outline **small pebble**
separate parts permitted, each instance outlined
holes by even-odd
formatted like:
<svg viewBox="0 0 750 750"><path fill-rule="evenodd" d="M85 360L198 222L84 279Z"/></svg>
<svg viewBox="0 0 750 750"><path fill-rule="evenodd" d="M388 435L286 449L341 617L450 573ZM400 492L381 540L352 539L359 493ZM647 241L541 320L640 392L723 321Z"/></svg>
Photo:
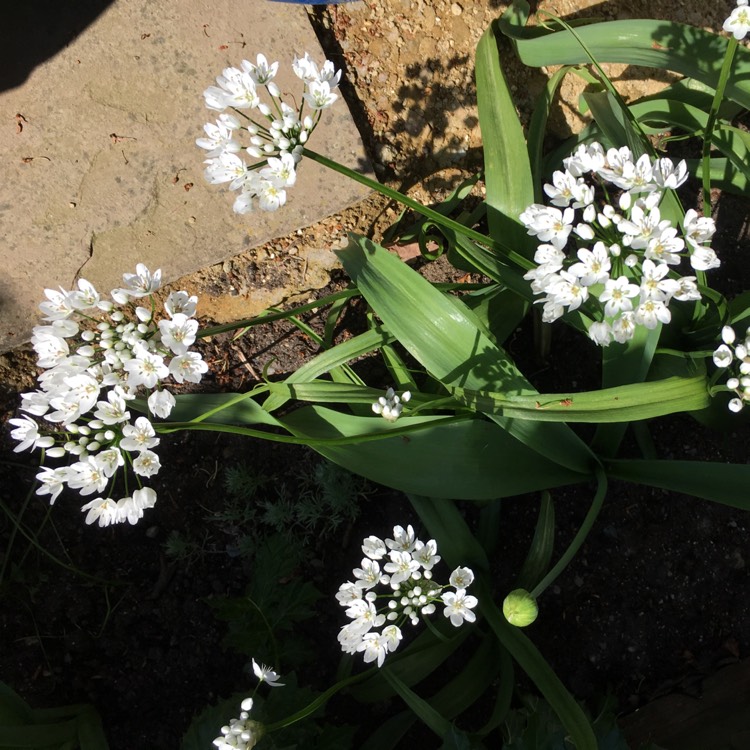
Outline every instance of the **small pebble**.
<svg viewBox="0 0 750 750"><path fill-rule="evenodd" d="M461 6L457 3L453 3L451 6L451 13L455 16L459 16L462 14L463 10Z"/></svg>

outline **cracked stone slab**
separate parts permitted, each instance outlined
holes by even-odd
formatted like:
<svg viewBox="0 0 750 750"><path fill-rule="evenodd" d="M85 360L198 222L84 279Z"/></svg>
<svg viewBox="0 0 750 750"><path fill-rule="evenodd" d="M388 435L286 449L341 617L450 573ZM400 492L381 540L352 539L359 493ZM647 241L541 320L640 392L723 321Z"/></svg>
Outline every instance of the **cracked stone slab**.
<svg viewBox="0 0 750 750"><path fill-rule="evenodd" d="M238 3L231 0L118 0L67 47L35 69L22 86L0 93L0 111L6 113L0 132L0 149L5 178L0 186L0 352L28 341L45 287L72 289L76 278L85 277L104 292L120 284L121 275L141 262L172 280L309 225L356 202L368 194L365 188L311 162L303 162L286 206L274 213L255 212L241 217L231 212L232 196L222 186L210 186L202 179L203 152L194 145L204 123L214 118L203 104L202 92L224 68L263 52L271 60L280 60L279 83L281 90L299 96L300 84L291 71L291 59L306 52L321 62L324 56L302 7L260 0ZM325 113L310 145L357 170L371 171L358 133L342 99Z"/></svg>

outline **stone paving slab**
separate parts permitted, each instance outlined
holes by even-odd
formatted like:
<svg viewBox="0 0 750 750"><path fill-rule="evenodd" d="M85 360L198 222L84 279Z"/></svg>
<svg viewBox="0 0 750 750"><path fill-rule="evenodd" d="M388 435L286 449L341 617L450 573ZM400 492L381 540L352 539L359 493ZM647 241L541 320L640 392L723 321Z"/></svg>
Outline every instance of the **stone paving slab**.
<svg viewBox="0 0 750 750"><path fill-rule="evenodd" d="M122 273L142 262L153 269L160 267L168 281L230 257L273 238L283 236L342 209L367 195L364 188L311 162L303 163L284 209L238 216L231 211L232 195L220 186L209 186L202 178L202 151L193 144L212 115L203 105L202 92L225 67L263 51L270 60L280 60L279 84L283 92L300 93L299 82L291 72L291 59L306 52L322 62L323 55L303 7L259 0L118 0L59 54L39 65L22 85L0 93L0 153L5 174L0 189L0 352L28 341L45 287L71 288L78 276L88 279L104 292L119 284ZM326 112L310 145L354 168L369 170L361 139L342 99Z"/></svg>

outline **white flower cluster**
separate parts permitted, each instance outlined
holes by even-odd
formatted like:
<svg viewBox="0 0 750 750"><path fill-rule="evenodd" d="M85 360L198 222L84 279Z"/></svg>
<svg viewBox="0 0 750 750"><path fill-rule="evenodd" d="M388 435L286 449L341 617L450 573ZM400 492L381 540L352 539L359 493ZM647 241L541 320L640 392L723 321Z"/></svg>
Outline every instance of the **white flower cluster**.
<svg viewBox="0 0 750 750"><path fill-rule="evenodd" d="M714 221L688 209L683 220L682 233L660 214L659 204L665 190L679 187L688 177L685 161L675 164L668 158L650 159L647 154L635 159L627 147L605 150L599 143L583 144L564 162L565 171L556 171L544 189L552 205L532 204L519 216L529 233L541 240L534 257L537 266L525 275L535 294L543 294L543 321L551 322L561 317L566 310L575 310L588 301L598 301L601 319L591 325L588 336L596 343L605 347L614 340L622 344L632 338L638 324L650 329L672 320L669 305L672 300L684 302L699 300L700 295L695 276L680 276L675 269L687 257L693 270L704 271L721 265L715 253L708 245L715 231ZM609 203L609 185L620 190L617 207ZM576 246L576 259L570 259L564 250L573 240Z"/></svg>
<svg viewBox="0 0 750 750"><path fill-rule="evenodd" d="M372 409L374 413L380 415L388 421L396 421L400 416L403 409L403 404L407 402L411 399L411 395L410 391L404 391L400 396L396 394L393 388L389 387L386 392L385 396L379 397L377 401L372 404Z"/></svg>
<svg viewBox="0 0 750 750"><path fill-rule="evenodd" d="M188 351L196 338L198 323L193 317L198 299L182 291L171 293L163 305L168 317L155 320L153 292L160 287L161 271L152 274L142 263L137 265L136 274L123 274L124 287L111 291L111 299L103 296L87 280L80 280L76 291L45 289L47 300L39 305L47 324L34 327L32 344L38 356L37 365L45 371L38 376L39 390L23 394L21 410L45 421L40 424L29 416L9 420L15 426L10 435L19 442L14 451L45 449L47 458L73 457L74 463L57 469L44 466L37 477L40 483L37 495L49 495L53 504L65 485L85 496L96 496L82 507L88 525L97 520L100 526L123 522L136 523L157 499L153 489L141 487L141 479L157 474L161 462L153 450L159 443L152 423L143 415L132 421L128 405L137 395L148 393L148 409L153 416L167 418L176 402L172 394L160 386L168 379L198 383L208 368L199 353ZM110 498L121 470L125 476L125 487L132 468L139 488L116 501ZM140 300L149 302L146 307L136 304Z"/></svg>
<svg viewBox="0 0 750 750"><path fill-rule="evenodd" d="M320 69L306 52L303 58L295 58L291 68L305 85L299 106L292 106L282 100L279 88L274 80L279 66L278 62L269 64L265 56L258 53L255 64L243 59L240 68L227 67L216 80L218 85L209 87L203 94L207 108L221 113L215 122L204 125L205 136L196 140L196 144L207 151L205 178L211 184L229 183L229 189L239 192L233 207L236 213L243 214L251 211L256 197L261 210L274 211L286 203L286 190L296 182L296 165L301 159L303 146L319 122L323 110L331 107L338 97L336 91L342 74L327 59ZM243 150L257 162L248 165L240 155L244 146L238 139L243 133L249 144ZM261 101L259 91L263 87L271 100L270 105ZM310 107L311 114L305 114L305 105ZM245 110L257 112L251 116Z"/></svg>
<svg viewBox="0 0 750 750"><path fill-rule="evenodd" d="M748 0L737 0L736 6L732 11L729 17L724 21L723 30L731 34L738 40L742 40L750 31L750 10L748 7Z"/></svg>
<svg viewBox="0 0 750 750"><path fill-rule="evenodd" d="M249 750L254 747L262 737L262 725L250 719L250 714L253 704L253 698L247 698L241 702L241 710L239 718L232 718L229 723L221 728L222 735L213 740L213 745L220 750Z"/></svg>
<svg viewBox="0 0 750 750"><path fill-rule="evenodd" d="M735 371L733 375L727 379L726 386L735 393L736 397L730 400L728 406L731 411L736 412L741 411L745 403L750 401L750 328L747 329L745 339L740 342L736 342L736 334L732 326L724 326L721 335L723 343L713 352L713 361L716 366L723 369L732 367Z"/></svg>
<svg viewBox="0 0 750 750"><path fill-rule="evenodd" d="M248 697L241 702L241 707L240 717L231 719L229 724L222 727L220 736L213 740L213 745L220 750L249 750L254 747L263 736L264 728L261 723L249 719L253 704L253 697ZM265 682L271 687L281 687L285 684L279 682L279 674L269 667L259 664L253 658L252 663L254 673L260 682Z"/></svg>
<svg viewBox="0 0 750 750"><path fill-rule="evenodd" d="M456 590L443 592L446 587L432 580L432 569L440 560L434 539L425 543L416 538L411 525L406 528L394 526L392 539L383 540L371 535L363 541L362 550L365 556L360 567L353 570L355 581L342 584L336 597L351 622L341 628L338 639L343 651L350 654L364 652L365 663L377 661L378 668L382 665L387 654L396 650L402 638L401 628L407 621L416 626L420 616L428 616L436 611L436 603L444 604L444 614L456 628L465 621L474 622L476 617L472 610L478 603L476 598L465 592L474 579L473 571L464 567L457 568L450 576L449 585ZM375 592L377 586L387 587L385 593ZM387 602L377 611L376 601ZM381 566L379 560L389 560Z"/></svg>

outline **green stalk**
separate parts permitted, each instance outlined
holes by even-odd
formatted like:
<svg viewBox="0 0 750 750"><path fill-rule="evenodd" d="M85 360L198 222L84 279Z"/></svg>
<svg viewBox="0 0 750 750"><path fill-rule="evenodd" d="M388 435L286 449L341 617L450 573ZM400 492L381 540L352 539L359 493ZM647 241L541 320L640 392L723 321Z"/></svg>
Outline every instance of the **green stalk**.
<svg viewBox="0 0 750 750"><path fill-rule="evenodd" d="M449 218L409 197L337 162L304 147L303 155L318 163L352 179L387 197L400 203L433 221L438 225L462 235L492 249L525 270L530 270L536 266L533 262L501 243L454 220Z"/></svg>
<svg viewBox="0 0 750 750"><path fill-rule="evenodd" d="M601 510L607 491L607 478L603 471L596 467L598 486L591 506L582 524L574 538L565 552L557 563L534 589L531 593L532 598L537 599L545 589L555 581L557 577L561 574L577 553L590 532L593 525Z"/></svg>
<svg viewBox="0 0 750 750"><path fill-rule="evenodd" d="M362 680L366 677L371 676L375 670L375 666L361 673L344 679L338 682L319 696L308 705L285 719L269 724L264 727L265 731L270 733L291 725L310 716L323 706L336 693L340 690Z"/></svg>
<svg viewBox="0 0 750 750"><path fill-rule="evenodd" d="M718 110L723 99L733 60L739 42L733 35L729 41L720 74L717 86L708 115L708 120L705 128L702 152L703 212L706 217L711 216L710 185L710 154L713 132L718 115Z"/></svg>

